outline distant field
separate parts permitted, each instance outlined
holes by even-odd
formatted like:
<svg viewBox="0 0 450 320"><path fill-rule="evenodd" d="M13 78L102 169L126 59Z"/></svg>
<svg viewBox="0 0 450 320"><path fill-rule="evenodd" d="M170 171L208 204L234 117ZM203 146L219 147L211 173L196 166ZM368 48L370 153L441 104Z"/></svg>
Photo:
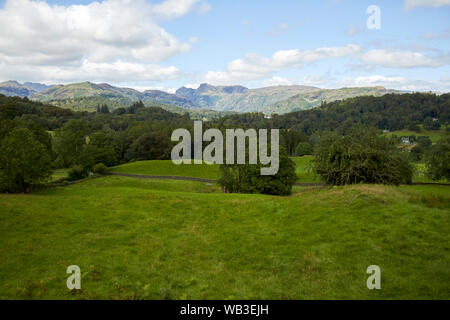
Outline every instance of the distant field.
<svg viewBox="0 0 450 320"><path fill-rule="evenodd" d="M394 187L361 185L320 189L312 188L295 188L296 193L288 198L256 195L222 194L217 186L194 182L146 180L109 176L65 187L52 188L30 195L0 195L0 299L288 299L449 299L450 261L450 198L447 187L429 186L410 186ZM66 287L66 267L74 264L80 266L82 273L82 290L71 293ZM366 268L374 263L382 269L382 290L369 291L366 287Z"/></svg>
<svg viewBox="0 0 450 320"><path fill-rule="evenodd" d="M173 164L171 160L151 160L149 161L143 161L130 163L122 165L109 169L110 172L125 173L147 175L156 175L179 176L200 178L217 180L220 176L219 165L210 165L206 164L198 165L185 165L187 164L177 165Z"/></svg>
<svg viewBox="0 0 450 320"><path fill-rule="evenodd" d="M439 130L424 130L422 124L418 126L421 127L421 132L416 132L408 130L407 129L395 131L384 134L386 137L390 137L394 135L398 137L404 137L402 136L408 137L414 135L418 137L421 136L428 136L433 143L437 142L442 136L446 134L446 132L444 126Z"/></svg>

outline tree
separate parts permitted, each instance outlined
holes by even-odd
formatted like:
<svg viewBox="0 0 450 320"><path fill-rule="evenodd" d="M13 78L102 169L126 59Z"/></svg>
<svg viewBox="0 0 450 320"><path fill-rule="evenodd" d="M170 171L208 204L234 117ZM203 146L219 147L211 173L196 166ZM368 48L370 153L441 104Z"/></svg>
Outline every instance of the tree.
<svg viewBox="0 0 450 320"><path fill-rule="evenodd" d="M14 128L8 136L2 141L0 151L0 190L3 192L29 192L32 188L48 179L51 174L51 155L49 150L41 143L34 138L33 134L29 129L23 128Z"/></svg>
<svg viewBox="0 0 450 320"><path fill-rule="evenodd" d="M297 146L295 150L295 154L296 156L300 156L311 155L313 152L312 148L309 142L300 142Z"/></svg>
<svg viewBox="0 0 450 320"><path fill-rule="evenodd" d="M397 185L401 183L411 183L412 180L413 170L408 154L395 146L393 142L384 137L380 136L376 129L370 129L362 127L356 127L351 130L347 136L341 136L332 132L324 133L314 152L315 158L313 162L314 170L327 184L340 185L359 183L382 184L390 184Z"/></svg>
<svg viewBox="0 0 450 320"><path fill-rule="evenodd" d="M225 190L226 192L235 193L249 193L254 194L256 193L274 195L288 195L292 192L292 187L295 183L297 179L295 171L295 163L288 157L284 148L280 148L279 159L279 169L277 174L265 176L261 175L260 170L262 166L261 164L253 165L248 164L238 165L230 165L224 164L220 166L221 173L221 177L218 182Z"/></svg>
<svg viewBox="0 0 450 320"><path fill-rule="evenodd" d="M431 147L425 157L427 169L429 174L433 180L438 180L444 178L447 180L450 180L450 135L446 135L446 136L440 139L436 144Z"/></svg>
<svg viewBox="0 0 450 320"><path fill-rule="evenodd" d="M79 120L71 119L60 129L56 131L55 142L55 151L57 155L57 164L63 167L69 167L73 165L77 165L81 164L81 154L86 143L86 137L88 133L88 127L83 121Z"/></svg>
<svg viewBox="0 0 450 320"><path fill-rule="evenodd" d="M127 153L127 158L130 160L134 159L139 160L163 160L170 159L171 150L168 141L170 140L165 136L158 132L149 132L142 135L135 141L133 143Z"/></svg>
<svg viewBox="0 0 450 320"><path fill-rule="evenodd" d="M424 121L423 127L427 130L439 130L441 126L439 120L431 118L432 117L427 117Z"/></svg>
<svg viewBox="0 0 450 320"><path fill-rule="evenodd" d="M90 135L89 145L95 147L92 151L94 157L95 163L102 163L107 166L113 166L118 163L116 151L114 147L114 140L112 136L103 131L97 131Z"/></svg>

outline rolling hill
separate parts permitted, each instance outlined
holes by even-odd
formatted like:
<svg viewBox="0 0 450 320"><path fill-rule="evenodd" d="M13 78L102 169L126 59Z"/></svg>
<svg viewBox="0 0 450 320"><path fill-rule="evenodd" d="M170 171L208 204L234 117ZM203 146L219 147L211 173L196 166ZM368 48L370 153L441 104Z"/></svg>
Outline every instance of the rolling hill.
<svg viewBox="0 0 450 320"><path fill-rule="evenodd" d="M380 96L389 93L398 92L394 90L388 90L383 87L367 87L353 88L331 89L323 89L315 87L295 85L291 86L277 86L254 89L250 89L240 86L231 86L227 87L221 86L216 87L208 84L203 84L197 89L192 89L183 87L177 90L176 94L184 97L205 108L209 108L213 110L226 110L240 112L263 112L267 114L277 113L282 114L300 110L309 109L319 106L323 102L330 102L358 96L368 96L366 95Z"/></svg>
<svg viewBox="0 0 450 320"><path fill-rule="evenodd" d="M30 97L34 95L37 91L26 86L16 81L8 81L0 83L0 94L2 94L6 96L17 96L22 98L26 97Z"/></svg>
<svg viewBox="0 0 450 320"><path fill-rule="evenodd" d="M116 87L106 83L98 84L86 82L63 85L48 86L37 83L29 83L21 84L16 81L9 81L0 84L0 95L27 97L42 102L50 103L62 107L77 110L94 110L97 105L106 103L112 109L129 106L134 102L141 100L146 104L151 103L159 103L191 110L212 110L218 112L262 112L268 114L276 113L282 114L300 110L309 109L319 106L323 102L330 102L358 96L365 96L369 95L378 96L398 91L385 89L384 87L369 87L330 89L323 89L315 87L298 85L286 86L279 86L251 89L238 85L232 86L214 86L206 83L202 84L196 89L183 87L177 90L175 94L157 90L140 91L129 88Z"/></svg>

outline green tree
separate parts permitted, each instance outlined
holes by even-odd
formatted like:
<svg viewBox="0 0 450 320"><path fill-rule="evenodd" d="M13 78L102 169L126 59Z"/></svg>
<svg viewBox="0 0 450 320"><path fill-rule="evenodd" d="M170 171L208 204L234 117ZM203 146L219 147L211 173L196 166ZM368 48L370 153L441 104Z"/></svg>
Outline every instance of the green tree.
<svg viewBox="0 0 450 320"><path fill-rule="evenodd" d="M327 184L340 185L359 183L382 184L390 184L397 185L401 183L412 183L413 168L410 162L409 155L405 152L397 148L393 142L379 135L378 130L361 127L351 129L347 136L341 136L332 132L324 133L315 150L315 158L313 162L314 170Z"/></svg>
<svg viewBox="0 0 450 320"><path fill-rule="evenodd" d="M220 166L221 173L221 177L218 182L225 190L226 192L233 193L249 193L254 194L256 193L274 195L289 195L297 179L295 171L295 163L288 157L284 148L280 148L279 161L279 169L276 175L268 176L262 176L260 170L263 166L261 164L253 165L248 164L238 165L229 165L225 164Z"/></svg>
<svg viewBox="0 0 450 320"><path fill-rule="evenodd" d="M114 147L114 140L112 136L103 131L97 131L90 135L89 145L96 148L92 150L95 162L96 163L102 163L108 166L113 166L118 163L116 150Z"/></svg>
<svg viewBox="0 0 450 320"><path fill-rule="evenodd" d="M433 180L438 180L444 178L447 180L450 180L450 135L446 135L446 136L440 139L436 144L431 147L425 157L428 173Z"/></svg>
<svg viewBox="0 0 450 320"><path fill-rule="evenodd" d="M168 137L158 132L150 132L142 135L132 144L127 154L127 159L146 160L165 160L170 158L171 151Z"/></svg>
<svg viewBox="0 0 450 320"><path fill-rule="evenodd" d="M32 188L48 179L51 174L51 156L49 150L41 143L35 139L33 134L29 129L23 128L14 128L8 136L1 142L0 155L0 189L4 192L29 192Z"/></svg>
<svg viewBox="0 0 450 320"><path fill-rule="evenodd" d="M427 117L424 121L423 127L427 130L439 130L441 126L440 121L436 119L430 118L432 117Z"/></svg>
<svg viewBox="0 0 450 320"><path fill-rule="evenodd" d="M79 120L71 119L60 129L56 131L55 140L55 144L54 148L57 155L57 164L62 167L68 167L81 164L82 151L83 151L86 144L86 137L88 133L88 127L83 121Z"/></svg>
<svg viewBox="0 0 450 320"><path fill-rule="evenodd" d="M300 142L297 146L295 150L295 155L298 156L311 155L313 152L313 150L309 142Z"/></svg>

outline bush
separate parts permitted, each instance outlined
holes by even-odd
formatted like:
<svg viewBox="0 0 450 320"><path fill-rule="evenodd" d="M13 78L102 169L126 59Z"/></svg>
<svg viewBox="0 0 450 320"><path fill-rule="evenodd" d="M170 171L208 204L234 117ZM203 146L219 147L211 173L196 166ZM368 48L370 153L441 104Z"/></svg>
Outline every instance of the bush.
<svg viewBox="0 0 450 320"><path fill-rule="evenodd" d="M102 163L97 163L99 164L94 165L92 169L92 172L96 174L104 174L106 171L107 167Z"/></svg>
<svg viewBox="0 0 450 320"><path fill-rule="evenodd" d="M79 165L75 165L70 169L68 173L69 179L71 181L81 180L87 176L87 173L83 166Z"/></svg>
<svg viewBox="0 0 450 320"><path fill-rule="evenodd" d="M359 183L382 184L389 184L398 185L401 183L412 183L413 168L410 162L409 155L405 152L397 148L394 143L378 134L377 130L360 127L352 129L348 136L340 136L334 133L327 133L323 134L320 141L315 150L315 159L313 160L314 170L327 184L340 185Z"/></svg>
<svg viewBox="0 0 450 320"><path fill-rule="evenodd" d="M218 182L225 190L226 192L233 193L246 193L257 194L255 193L274 195L289 195L297 179L295 171L295 163L288 157L284 148L280 148L279 165L279 169L277 174L272 176L262 176L260 170L263 165L251 165L247 164L243 165L221 165L221 177Z"/></svg>
<svg viewBox="0 0 450 320"><path fill-rule="evenodd" d="M413 131L419 133L421 132L421 128L416 124L415 123L412 123L408 126L408 130Z"/></svg>

